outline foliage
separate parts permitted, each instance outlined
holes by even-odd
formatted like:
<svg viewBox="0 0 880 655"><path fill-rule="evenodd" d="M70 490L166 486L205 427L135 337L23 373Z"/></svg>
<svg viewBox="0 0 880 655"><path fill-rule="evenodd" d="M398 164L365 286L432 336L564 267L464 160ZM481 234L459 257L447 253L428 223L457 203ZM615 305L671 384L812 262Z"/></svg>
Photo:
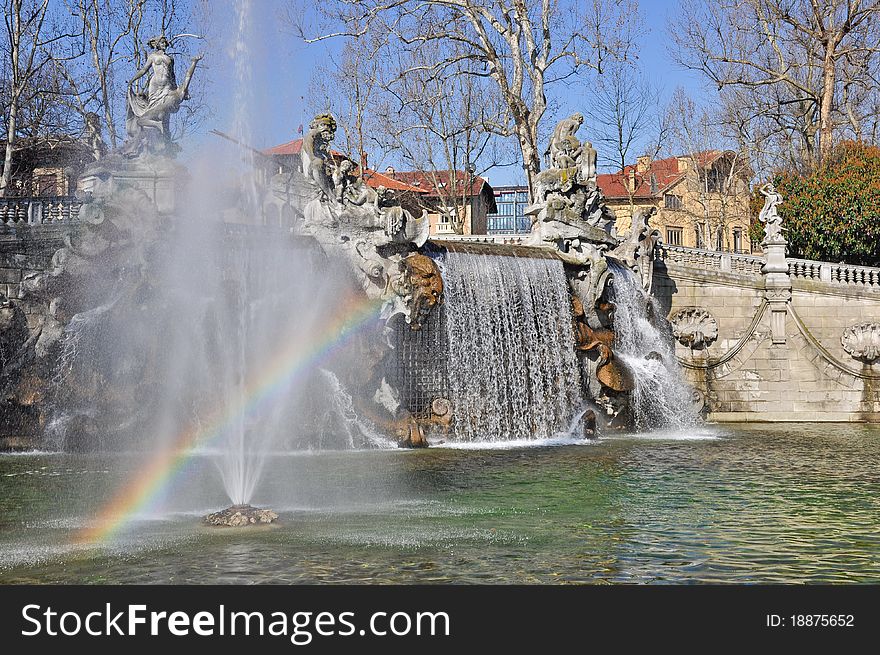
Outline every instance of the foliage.
<svg viewBox="0 0 880 655"><path fill-rule="evenodd" d="M880 267L880 147L849 141L837 146L827 161L806 175L780 171L772 179L784 199L779 208L789 245L790 256L809 259ZM753 207L760 208L763 200L756 191Z"/></svg>

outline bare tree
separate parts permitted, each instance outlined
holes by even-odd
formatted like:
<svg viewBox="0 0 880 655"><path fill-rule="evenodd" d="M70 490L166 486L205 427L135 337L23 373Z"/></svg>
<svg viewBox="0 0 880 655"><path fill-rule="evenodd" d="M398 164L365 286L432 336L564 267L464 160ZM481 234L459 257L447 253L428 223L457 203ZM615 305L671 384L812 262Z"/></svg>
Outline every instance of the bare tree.
<svg viewBox="0 0 880 655"><path fill-rule="evenodd" d="M777 131L795 137L801 152L790 158L812 163L829 153L838 130L845 124L861 135L863 120L871 108L868 98L876 92L876 79L870 79L876 69L877 33L880 28L880 0L718 0L708 3L697 0L683 0L677 18L670 23L670 31L674 44L670 52L679 64L700 72L722 91L731 88L744 90L734 96L742 103L740 119L763 123L762 130L772 134Z"/></svg>
<svg viewBox="0 0 880 655"><path fill-rule="evenodd" d="M64 0L69 17L76 22L81 38L74 56L55 61L58 74L64 76L70 92L67 102L70 109L76 112L86 130L98 129L105 132L111 148L115 148L124 137L124 101L128 80L143 64L146 43L150 37L161 34L173 40L172 47L182 54L188 54L192 43L187 38L173 39L178 34L191 30L190 22L199 16L198 10L205 8L201 3L185 3L178 0L127 0L116 2L101 0ZM177 132L181 133L198 121L205 107L196 101L184 105L182 119L175 122Z"/></svg>
<svg viewBox="0 0 880 655"><path fill-rule="evenodd" d="M379 88L379 80L383 77L382 60L377 54L381 48L381 42L377 42L371 34L346 41L338 56L330 58L327 64L316 67L310 82L309 109L315 113L332 112L337 119L342 135L339 146L356 161L363 162L368 150L375 151L379 144L372 136L375 132L374 115L370 108L375 103Z"/></svg>
<svg viewBox="0 0 880 655"><path fill-rule="evenodd" d="M6 139L2 174L0 178L0 195L7 196L12 179L16 138L21 130L22 109L37 95L39 88L35 83L40 78L51 59L47 49L66 35L46 30L49 0L4 0L6 38L4 46L7 74L4 110L4 130Z"/></svg>
<svg viewBox="0 0 880 655"><path fill-rule="evenodd" d="M694 204L684 203L680 209L689 217L698 237L697 246L720 250L733 248L728 230L732 222L737 221L744 229L748 227L748 181L753 174L744 151L723 147L731 141L723 122L695 103L680 87L674 93L667 110L670 117L670 135L669 144L676 156L685 159L687 167L685 183L689 192L688 197Z"/></svg>
<svg viewBox="0 0 880 655"><path fill-rule="evenodd" d="M505 109L495 86L482 77L469 74L470 61L465 58L439 71L431 64L442 58L455 59L450 50L459 48L458 43L428 42L416 51L406 51L387 69L388 77L380 82L380 92L374 110L376 118L376 137L382 150L390 154L404 166L425 172L436 194L437 206L425 208L438 211L455 233L462 233L469 213L473 212L472 197L475 178L491 168L513 165L515 159L497 136L497 129L505 120Z"/></svg>
<svg viewBox="0 0 880 655"><path fill-rule="evenodd" d="M459 47L455 42L430 41L420 49L388 51L383 35L369 32L346 42L339 57L333 58L331 66L321 66L313 73L311 109L335 112L344 138L339 143L350 153L365 153L367 145L378 161L391 160L402 167L423 172L425 184L430 185L433 194L419 198L424 209L439 213L457 234L462 232L473 202L471 193L476 177L492 167L513 165L515 158L496 134L497 126L507 118L495 86L486 78L468 74L463 68L471 64L465 58L443 70L435 70L433 61L453 58L448 50Z"/></svg>
<svg viewBox="0 0 880 655"><path fill-rule="evenodd" d="M432 43L454 43L457 47L446 50L444 57L424 65L430 73L446 78L450 69L461 75L489 78L495 84L509 120L493 127L500 136L516 136L530 188L541 165L538 141L541 122L548 108L548 91L556 84L586 70L601 72L609 59L624 59L628 56L634 34L638 27L637 0L599 0L559 2L548 0L351 0L332 0L320 5L327 24L307 28L302 22L303 11L298 6L290 11L290 20L308 43L338 37L355 37L376 29L388 35L388 48L394 51L415 52Z"/></svg>
<svg viewBox="0 0 880 655"><path fill-rule="evenodd" d="M635 67L624 62L611 64L602 76L589 90L586 114L589 118L587 134L599 148L599 165L621 174L629 201L630 219L634 211L634 199L641 187L650 183L649 177L638 175L624 176L626 169L635 155L644 155L652 159L656 157L668 136L669 128L669 114L660 108L660 92L646 80Z"/></svg>

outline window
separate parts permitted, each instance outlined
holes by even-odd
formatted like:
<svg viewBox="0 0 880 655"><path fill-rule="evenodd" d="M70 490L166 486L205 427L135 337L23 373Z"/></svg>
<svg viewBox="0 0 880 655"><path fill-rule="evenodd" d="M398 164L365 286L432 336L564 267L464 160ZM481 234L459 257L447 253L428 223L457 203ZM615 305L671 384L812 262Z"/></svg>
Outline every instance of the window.
<svg viewBox="0 0 880 655"><path fill-rule="evenodd" d="M524 188L513 189L495 190L496 212L487 215L487 233L492 234L521 234L530 232L531 226L531 219L523 214L528 204L528 193Z"/></svg>
<svg viewBox="0 0 880 655"><path fill-rule="evenodd" d="M682 200L681 196L670 194L666 194L664 197L664 207L667 209L676 210L680 210L682 207Z"/></svg>
<svg viewBox="0 0 880 655"><path fill-rule="evenodd" d="M679 227L666 227L666 241L668 245L677 246L682 246L682 234L683 230Z"/></svg>
<svg viewBox="0 0 880 655"><path fill-rule="evenodd" d="M722 187L722 176L719 170L713 168L707 171L706 176L706 191L710 193L716 193L721 191Z"/></svg>
<svg viewBox="0 0 880 655"><path fill-rule="evenodd" d="M742 244L742 230L739 228L735 228L733 231L733 248L735 252L742 252L743 249Z"/></svg>

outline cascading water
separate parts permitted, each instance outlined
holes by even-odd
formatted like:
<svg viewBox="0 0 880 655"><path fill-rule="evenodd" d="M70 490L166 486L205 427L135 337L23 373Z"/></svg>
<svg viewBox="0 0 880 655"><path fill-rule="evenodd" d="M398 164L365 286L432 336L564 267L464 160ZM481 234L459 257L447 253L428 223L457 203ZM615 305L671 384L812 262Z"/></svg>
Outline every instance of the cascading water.
<svg viewBox="0 0 880 655"><path fill-rule="evenodd" d="M631 395L630 406L634 424L637 429L681 429L694 424L697 418L693 410L692 391L684 379L675 357L674 344L670 335L663 333L650 318L659 315L656 299L645 293L637 277L628 267L609 257L609 268L614 274L608 298L615 304L614 316L615 352L633 372L635 385Z"/></svg>
<svg viewBox="0 0 880 655"><path fill-rule="evenodd" d="M570 298L562 262L552 259L447 252L443 263L445 328L448 347L448 383L454 414L453 430L457 439L465 441L488 441L549 438L567 430L580 404L580 375L574 347Z"/></svg>

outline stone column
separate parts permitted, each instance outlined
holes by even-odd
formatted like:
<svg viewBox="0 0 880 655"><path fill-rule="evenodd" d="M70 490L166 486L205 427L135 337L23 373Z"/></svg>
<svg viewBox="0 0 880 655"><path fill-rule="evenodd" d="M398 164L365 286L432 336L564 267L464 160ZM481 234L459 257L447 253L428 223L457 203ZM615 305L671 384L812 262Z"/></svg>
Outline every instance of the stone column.
<svg viewBox="0 0 880 655"><path fill-rule="evenodd" d="M788 271L788 264L786 258L787 241L783 240L775 242L761 242L765 255L765 263L761 270L764 275L765 285L764 295L770 306L771 316L770 321L772 344L785 344L786 340L785 327L788 303L791 299L791 281Z"/></svg>
<svg viewBox="0 0 880 655"><path fill-rule="evenodd" d="M765 297L770 306L771 315L770 322L772 344L786 344L785 328L788 305L791 299L791 282L788 263L786 259L787 242L782 233L781 220L776 211L776 206L782 202L782 197L771 184L761 187L760 191L765 197L765 204L759 215L759 220L764 224L765 236L761 244L764 252L765 262L761 269L765 279Z"/></svg>

